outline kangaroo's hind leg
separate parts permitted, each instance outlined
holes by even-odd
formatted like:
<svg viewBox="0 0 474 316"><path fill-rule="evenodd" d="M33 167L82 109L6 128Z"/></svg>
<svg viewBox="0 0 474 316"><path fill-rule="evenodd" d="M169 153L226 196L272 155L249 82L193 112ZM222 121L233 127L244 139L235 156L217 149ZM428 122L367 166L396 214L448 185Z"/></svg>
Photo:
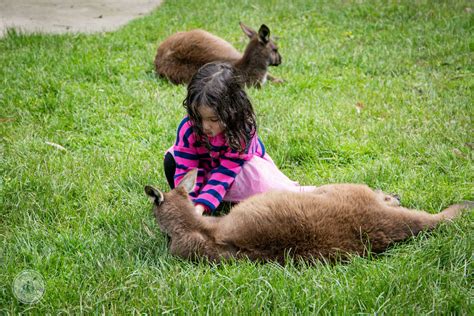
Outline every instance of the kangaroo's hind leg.
<svg viewBox="0 0 474 316"><path fill-rule="evenodd" d="M381 206L381 208L374 213L374 216L380 218L374 218L372 222L372 227L367 227L367 236L371 242L372 251L377 253L383 251L391 244L395 242L402 241L423 231L433 229L441 222L452 219L461 214L462 211L473 207L474 203L468 202L469 203L456 204L449 207L437 214L431 214L424 211L415 210L399 207Z"/></svg>
<svg viewBox="0 0 474 316"><path fill-rule="evenodd" d="M474 209L474 202L472 201L464 201L464 202L452 205L445 209L441 212L435 215L440 218L440 221L448 221L460 215L466 210Z"/></svg>
<svg viewBox="0 0 474 316"><path fill-rule="evenodd" d="M178 60L171 56L163 59L156 59L155 62L156 72L157 74L166 78L170 81L175 84L187 84L191 80L192 76L196 73L200 66L196 64L184 61Z"/></svg>

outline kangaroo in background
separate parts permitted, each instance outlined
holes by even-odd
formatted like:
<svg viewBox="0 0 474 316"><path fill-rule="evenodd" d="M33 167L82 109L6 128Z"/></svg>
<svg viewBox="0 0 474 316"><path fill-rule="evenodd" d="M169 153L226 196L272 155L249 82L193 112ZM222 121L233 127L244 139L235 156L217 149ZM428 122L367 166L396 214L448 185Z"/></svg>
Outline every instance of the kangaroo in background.
<svg viewBox="0 0 474 316"><path fill-rule="evenodd" d="M200 29L193 30L186 32L179 32L172 35L159 45L156 56L154 61L156 73L166 78L175 84L188 83L200 67L209 62L218 61L227 62L231 64L237 69L237 74L241 77L243 85L250 86L259 86L264 84L267 79L276 82L282 82L282 80L268 75L267 70L268 66L277 66L281 64L281 58L276 43L270 39L270 29L265 25L261 25L258 33L253 30L242 23L239 23L243 31L250 39L243 55L239 52L228 42L212 34Z"/></svg>
<svg viewBox="0 0 474 316"><path fill-rule="evenodd" d="M211 217L198 215L194 210L193 204L188 197L195 185L197 168L186 175L178 186L168 193L164 193L150 186L145 186L145 192L154 203L154 214L161 230L171 237L170 252L174 255L187 259L205 258L215 263L230 258L246 258L257 261L276 261L283 263L286 256L309 261L316 259L332 260L352 254L365 255L370 251L374 253L380 253L387 249L392 243L404 240L424 230L433 229L440 222L450 220L459 215L463 209L472 208L474 203L455 204L437 214L403 208L399 205L399 201L381 191L374 191L365 185L353 184L335 184L318 187L315 191L302 193L275 191L256 195L242 202L231 209L229 214L221 217Z"/></svg>

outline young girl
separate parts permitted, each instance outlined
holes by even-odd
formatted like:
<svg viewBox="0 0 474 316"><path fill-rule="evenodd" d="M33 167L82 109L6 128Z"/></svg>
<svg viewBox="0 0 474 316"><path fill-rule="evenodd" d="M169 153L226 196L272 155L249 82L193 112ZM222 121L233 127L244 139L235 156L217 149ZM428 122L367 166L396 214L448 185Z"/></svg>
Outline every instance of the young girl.
<svg viewBox="0 0 474 316"><path fill-rule="evenodd" d="M256 118L251 104L231 66L224 63L209 63L200 68L187 87L187 96L183 103L188 115L179 124L175 145L165 154L164 165L165 173L171 188L179 184L184 175L194 168L198 168L198 175L195 190L189 194L198 213L213 213L222 201L239 202L255 194L275 189L298 191L310 190L315 187L301 187L295 182L290 180L279 170L266 152L263 144L257 135Z"/></svg>

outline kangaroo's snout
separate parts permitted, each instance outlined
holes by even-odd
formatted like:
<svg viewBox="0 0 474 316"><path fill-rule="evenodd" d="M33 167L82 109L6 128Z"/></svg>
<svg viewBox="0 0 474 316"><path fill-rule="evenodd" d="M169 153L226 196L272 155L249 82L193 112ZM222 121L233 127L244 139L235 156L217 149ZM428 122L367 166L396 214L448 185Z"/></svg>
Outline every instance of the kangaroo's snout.
<svg viewBox="0 0 474 316"><path fill-rule="evenodd" d="M282 58L280 54L276 54L276 55L271 61L270 66L279 66L282 62Z"/></svg>

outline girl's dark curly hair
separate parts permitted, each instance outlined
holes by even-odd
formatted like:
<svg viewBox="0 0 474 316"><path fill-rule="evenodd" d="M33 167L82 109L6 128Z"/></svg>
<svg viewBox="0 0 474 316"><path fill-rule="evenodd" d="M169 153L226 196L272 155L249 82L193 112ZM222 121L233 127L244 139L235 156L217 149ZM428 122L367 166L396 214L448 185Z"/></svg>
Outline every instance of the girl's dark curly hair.
<svg viewBox="0 0 474 316"><path fill-rule="evenodd" d="M199 106L207 106L213 109L223 125L226 140L230 148L239 152L244 152L257 130L255 114L251 103L232 66L225 63L208 63L200 68L193 76L187 88L187 96L183 102L196 134L209 145L207 137L203 132L202 121L198 111Z"/></svg>

